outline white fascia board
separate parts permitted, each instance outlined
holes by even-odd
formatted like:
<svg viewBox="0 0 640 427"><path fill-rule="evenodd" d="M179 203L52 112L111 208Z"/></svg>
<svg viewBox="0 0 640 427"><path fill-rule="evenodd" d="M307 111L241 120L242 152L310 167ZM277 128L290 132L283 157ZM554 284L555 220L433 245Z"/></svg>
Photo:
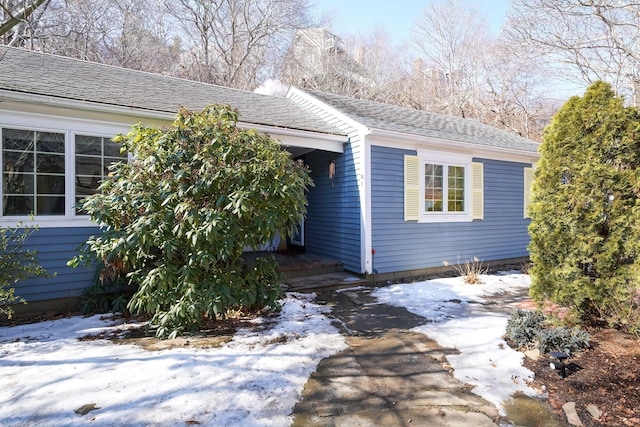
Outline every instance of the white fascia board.
<svg viewBox="0 0 640 427"><path fill-rule="evenodd" d="M480 158L529 163L533 163L539 160L540 156L538 152L525 151L511 148L490 146L441 138L435 138L379 129L372 129L370 137L374 145L379 145L393 148L419 150L422 149L430 149L440 151L447 151L470 155Z"/></svg>
<svg viewBox="0 0 640 427"><path fill-rule="evenodd" d="M298 97L319 108L330 116L344 123L352 129L349 134L355 136L355 139L360 140L360 161L356 168L361 214L360 226L361 236L360 248L361 252L361 273L372 274L372 259L371 200L371 145L369 136L373 133L371 129L331 106L316 98L314 96L292 86L287 93L287 98Z"/></svg>
<svg viewBox="0 0 640 427"><path fill-rule="evenodd" d="M173 121L176 113L142 109L138 108L105 104L88 101L75 100L43 95L16 92L4 90L0 90L0 106L3 102L12 101L24 102L22 103L67 108L77 110L86 110L96 112L108 113L118 115L130 116L136 118L147 118Z"/></svg>
<svg viewBox="0 0 640 427"><path fill-rule="evenodd" d="M348 142L349 138L345 135L326 134L322 133L261 125L254 125L250 123L239 122L238 126L245 128L251 128L267 134L272 138L278 140L284 146L298 147L328 151L338 153L344 153L344 143Z"/></svg>
<svg viewBox="0 0 640 427"><path fill-rule="evenodd" d="M352 128L358 133L363 136L370 133L370 129L364 125L331 106L316 98L314 96L292 86L291 85L285 97L290 98L294 95L311 103L320 108L327 113L343 122Z"/></svg>

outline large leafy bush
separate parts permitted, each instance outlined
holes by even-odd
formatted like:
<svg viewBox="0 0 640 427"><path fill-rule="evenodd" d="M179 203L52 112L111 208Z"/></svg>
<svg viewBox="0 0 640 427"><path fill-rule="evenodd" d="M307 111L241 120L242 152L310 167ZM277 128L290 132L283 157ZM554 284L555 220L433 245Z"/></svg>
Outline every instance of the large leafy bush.
<svg viewBox="0 0 640 427"><path fill-rule="evenodd" d="M244 265L241 256L244 248L257 246L271 239L278 232L286 234L292 224L300 220L306 209L305 191L311 182L306 166L296 161L276 141L257 131L237 127L237 112L225 106L212 105L199 112L181 110L170 128L162 129L137 125L128 134L115 137L125 151L136 154L130 162L115 165L112 170L113 178L101 184L100 193L86 199L82 206L94 221L103 225L104 233L87 241L82 254L70 262L74 265L91 253L104 262L107 273L126 273L129 280L139 286L128 305L131 311L151 314L159 336L173 336L199 327L203 319L223 316L230 308L249 308L276 307L282 292L273 258L259 260L255 265Z"/></svg>
<svg viewBox="0 0 640 427"><path fill-rule="evenodd" d="M544 141L540 147L541 159L536 170L530 212L532 220L529 229L532 240L529 247L533 266L530 271L532 278L531 295L540 302L548 300L570 308L577 319L587 320L606 319L615 325L627 325L628 330L638 330L637 315L640 277L640 115L637 109L624 107L622 98L615 95L608 84L597 82L588 89L583 97L573 97L560 109L544 132Z"/></svg>

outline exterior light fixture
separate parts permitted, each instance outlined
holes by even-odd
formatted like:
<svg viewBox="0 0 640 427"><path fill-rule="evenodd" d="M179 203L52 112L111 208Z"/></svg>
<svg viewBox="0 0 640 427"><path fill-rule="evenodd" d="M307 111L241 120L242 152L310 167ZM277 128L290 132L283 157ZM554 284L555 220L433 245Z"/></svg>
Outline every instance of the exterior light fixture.
<svg viewBox="0 0 640 427"><path fill-rule="evenodd" d="M566 354L561 352L549 352L549 354L557 360L551 361L549 365L551 369L557 371L559 376L563 379L567 377L566 371L566 367L565 361L570 357Z"/></svg>

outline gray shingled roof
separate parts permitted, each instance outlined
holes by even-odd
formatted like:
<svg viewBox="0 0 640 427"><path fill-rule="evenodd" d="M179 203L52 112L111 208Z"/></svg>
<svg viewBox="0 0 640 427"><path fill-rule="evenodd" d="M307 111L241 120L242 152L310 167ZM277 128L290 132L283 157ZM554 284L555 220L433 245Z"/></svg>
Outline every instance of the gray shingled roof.
<svg viewBox="0 0 640 427"><path fill-rule="evenodd" d="M427 137L431 137L481 145L537 153L539 144L535 142L506 131L472 120L438 114L358 99L316 91L304 90L306 92L370 129L377 129Z"/></svg>
<svg viewBox="0 0 640 427"><path fill-rule="evenodd" d="M240 121L256 125L263 125L333 134L344 135L341 131L286 98L281 98L159 75L20 49L0 46L0 89L29 94L34 94L70 100L82 101L154 112L176 113L181 106L196 110L213 103L228 104L239 110Z"/></svg>

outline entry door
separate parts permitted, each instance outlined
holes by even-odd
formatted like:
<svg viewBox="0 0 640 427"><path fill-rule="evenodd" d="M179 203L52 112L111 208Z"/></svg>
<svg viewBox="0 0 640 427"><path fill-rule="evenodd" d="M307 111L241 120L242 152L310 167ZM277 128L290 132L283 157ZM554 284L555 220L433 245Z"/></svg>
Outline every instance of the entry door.
<svg viewBox="0 0 640 427"><path fill-rule="evenodd" d="M290 240L291 244L292 244L300 246L304 246L304 217L300 222L293 226Z"/></svg>

